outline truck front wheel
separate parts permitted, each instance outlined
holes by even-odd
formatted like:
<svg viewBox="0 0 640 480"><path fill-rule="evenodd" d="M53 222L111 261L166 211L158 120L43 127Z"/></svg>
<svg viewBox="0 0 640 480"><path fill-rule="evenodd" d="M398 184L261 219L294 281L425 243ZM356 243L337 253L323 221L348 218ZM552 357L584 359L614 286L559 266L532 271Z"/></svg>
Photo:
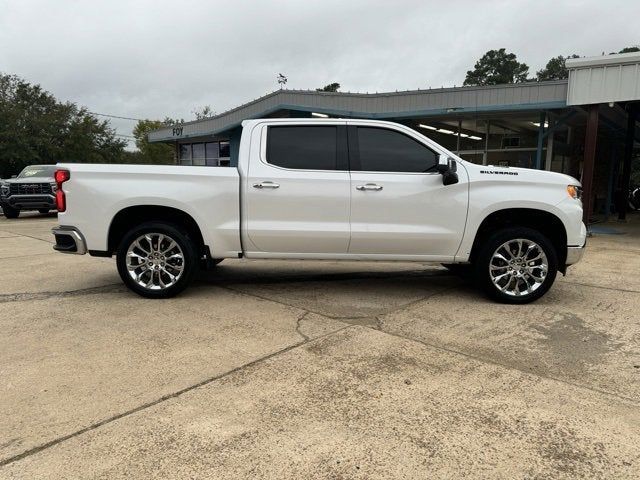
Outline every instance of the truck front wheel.
<svg viewBox="0 0 640 480"><path fill-rule="evenodd" d="M125 285L139 295L149 298L169 298L181 292L190 284L197 270L198 258L195 246L187 233L175 225L161 222L148 222L135 227L126 234L118 247L116 260L118 271Z"/></svg>
<svg viewBox="0 0 640 480"><path fill-rule="evenodd" d="M14 208L7 205L3 205L2 208L3 213L5 217L9 219L13 219L17 218L20 214L20 210Z"/></svg>
<svg viewBox="0 0 640 480"><path fill-rule="evenodd" d="M515 227L500 230L493 234L483 245L474 263L476 280L489 296L503 303L522 304L532 302L545 294L554 282L557 272L557 254L553 245L545 236L533 229L522 227Z"/></svg>

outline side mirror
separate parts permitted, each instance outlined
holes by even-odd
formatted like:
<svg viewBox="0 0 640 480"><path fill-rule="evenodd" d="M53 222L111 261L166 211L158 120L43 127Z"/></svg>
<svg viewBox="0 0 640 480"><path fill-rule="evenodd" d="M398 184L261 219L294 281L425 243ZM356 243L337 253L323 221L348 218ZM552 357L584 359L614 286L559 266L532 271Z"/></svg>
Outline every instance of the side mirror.
<svg viewBox="0 0 640 480"><path fill-rule="evenodd" d="M437 171L442 175L443 179L443 185L447 186L453 184L458 183L459 179L457 173L457 164L453 158L440 155L439 160L437 167Z"/></svg>

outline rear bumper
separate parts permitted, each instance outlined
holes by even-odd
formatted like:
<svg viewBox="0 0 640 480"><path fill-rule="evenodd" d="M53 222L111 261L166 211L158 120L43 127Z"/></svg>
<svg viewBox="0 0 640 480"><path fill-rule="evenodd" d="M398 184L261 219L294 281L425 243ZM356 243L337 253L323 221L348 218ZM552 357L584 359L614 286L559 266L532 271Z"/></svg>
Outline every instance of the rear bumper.
<svg viewBox="0 0 640 480"><path fill-rule="evenodd" d="M55 237L56 243L53 247L57 252L82 255L87 253L86 241L80 232L74 227L69 227L61 226L52 229L52 233Z"/></svg>

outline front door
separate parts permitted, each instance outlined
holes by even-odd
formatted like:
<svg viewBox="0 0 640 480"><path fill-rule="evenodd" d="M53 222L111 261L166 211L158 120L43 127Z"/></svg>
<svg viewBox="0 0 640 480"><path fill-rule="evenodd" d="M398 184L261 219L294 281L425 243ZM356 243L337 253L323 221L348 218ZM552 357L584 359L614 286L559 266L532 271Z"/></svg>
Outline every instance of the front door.
<svg viewBox="0 0 640 480"><path fill-rule="evenodd" d="M279 124L262 126L260 152L252 151L248 171L245 200L248 237L252 245L244 245L248 252L295 254L347 254L349 240L350 183L347 162L346 127L343 122L301 125L298 121L296 125Z"/></svg>
<svg viewBox="0 0 640 480"><path fill-rule="evenodd" d="M370 126L349 126L349 146L351 162L351 239L349 253L365 255L385 255L401 258L405 256L428 256L435 260L445 260L455 255L460 244L465 227L468 197L467 177L463 167L459 169L459 184L444 186L441 175L435 171L438 160L438 153L421 141L421 136L413 132Z"/></svg>

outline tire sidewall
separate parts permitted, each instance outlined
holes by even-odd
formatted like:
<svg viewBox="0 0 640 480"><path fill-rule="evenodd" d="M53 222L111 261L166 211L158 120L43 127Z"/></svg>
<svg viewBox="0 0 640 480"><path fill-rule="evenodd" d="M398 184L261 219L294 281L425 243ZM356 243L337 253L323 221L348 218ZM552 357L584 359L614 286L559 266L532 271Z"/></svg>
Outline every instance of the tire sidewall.
<svg viewBox="0 0 640 480"><path fill-rule="evenodd" d="M492 235L484 244L475 263L475 275L476 281L490 297L502 303L519 304L524 304L532 302L543 296L553 284L557 275L558 266L557 253L551 241L539 232L530 228L522 227L504 228ZM516 297L508 295L498 290L493 283L489 273L489 265L494 252L498 247L506 242L518 238L528 239L536 243L543 249L548 261L548 271L544 283L530 294Z"/></svg>
<svg viewBox="0 0 640 480"><path fill-rule="evenodd" d="M172 224L160 222L146 222L134 228L125 234L117 248L116 257L117 268L121 278L127 287L141 296L149 298L170 298L183 291L192 281L197 271L198 257L195 245L186 232ZM127 252L132 242L145 233L161 233L170 237L181 247L184 257L184 268L183 273L179 280L173 286L160 290L152 290L142 287L135 282L129 274L126 263Z"/></svg>
<svg viewBox="0 0 640 480"><path fill-rule="evenodd" d="M13 219L18 218L20 214L20 210L14 208L7 205L2 205L2 209L4 216L8 219Z"/></svg>

